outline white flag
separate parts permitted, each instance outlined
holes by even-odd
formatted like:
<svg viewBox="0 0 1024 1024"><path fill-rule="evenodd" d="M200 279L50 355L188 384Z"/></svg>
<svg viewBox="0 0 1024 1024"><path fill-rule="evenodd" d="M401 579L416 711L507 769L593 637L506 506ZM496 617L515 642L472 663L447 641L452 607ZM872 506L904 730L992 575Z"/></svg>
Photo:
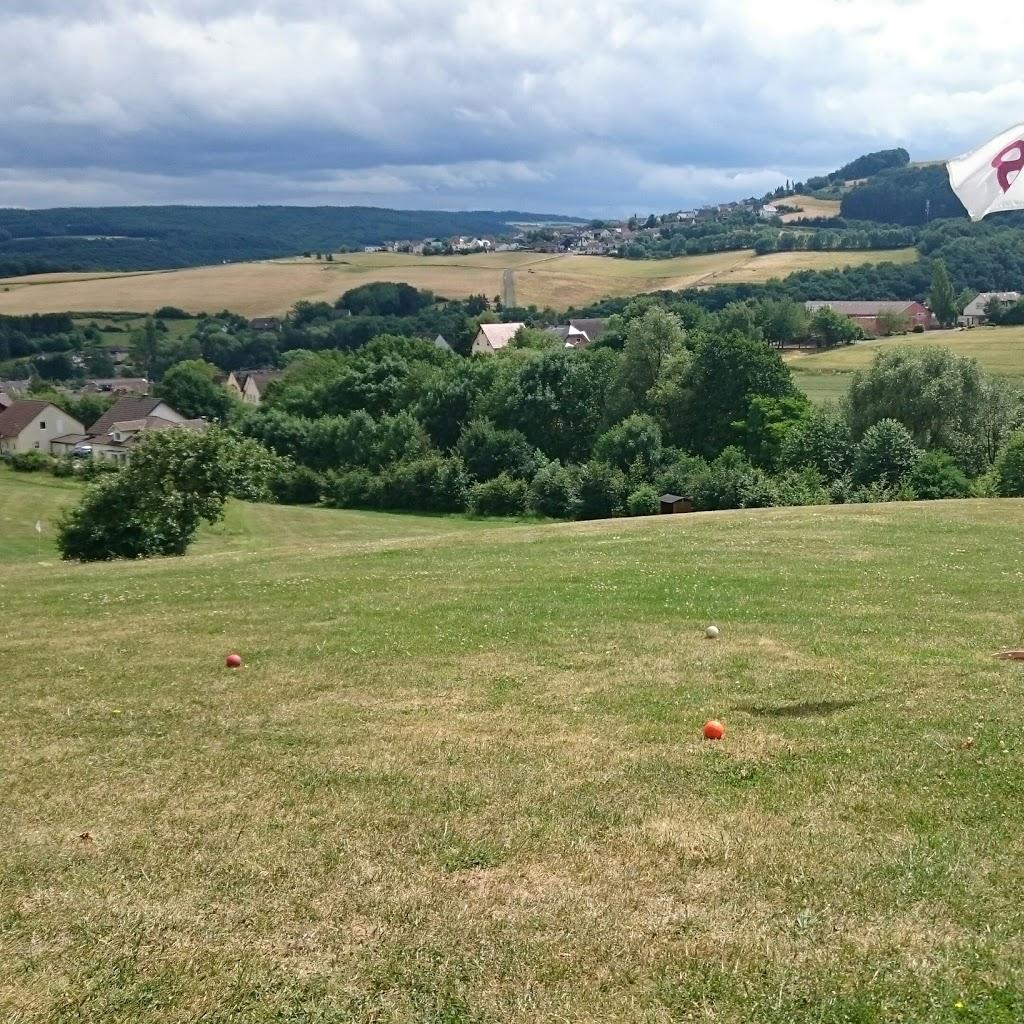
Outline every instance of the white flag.
<svg viewBox="0 0 1024 1024"><path fill-rule="evenodd" d="M1010 210L1024 209L1024 176L1019 175L1024 166L1024 125L1018 125L1003 132L973 151L947 163L950 185L974 222L991 213Z"/></svg>
<svg viewBox="0 0 1024 1024"><path fill-rule="evenodd" d="M43 527L41 521L37 519L35 523L35 532L40 535L43 531Z"/></svg>

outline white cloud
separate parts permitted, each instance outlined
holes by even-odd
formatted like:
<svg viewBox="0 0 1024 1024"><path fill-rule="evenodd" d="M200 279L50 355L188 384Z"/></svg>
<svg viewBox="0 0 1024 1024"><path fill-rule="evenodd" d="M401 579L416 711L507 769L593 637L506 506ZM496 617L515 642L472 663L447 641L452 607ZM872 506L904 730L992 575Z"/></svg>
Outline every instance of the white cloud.
<svg viewBox="0 0 1024 1024"><path fill-rule="evenodd" d="M368 0L149 0L7 0L0 48L0 165L10 166L4 193L13 204L65 203L84 193L103 201L366 201L389 196L402 205L513 206L602 213L664 208L765 190L783 179L829 169L867 149L903 144L921 158L957 153L1019 118L1024 102L1017 50L1024 11L998 0L978 0L968 8L927 0L787 0L769 5L757 0Z"/></svg>

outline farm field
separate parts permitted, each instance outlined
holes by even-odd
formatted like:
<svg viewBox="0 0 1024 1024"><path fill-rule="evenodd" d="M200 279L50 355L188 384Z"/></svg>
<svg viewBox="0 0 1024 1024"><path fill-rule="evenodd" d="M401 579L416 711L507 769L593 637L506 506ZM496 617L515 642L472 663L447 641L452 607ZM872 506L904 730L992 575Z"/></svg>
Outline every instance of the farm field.
<svg viewBox="0 0 1024 1024"><path fill-rule="evenodd" d="M946 347L963 356L976 359L989 372L999 376L1024 379L1024 327L980 327L969 330L938 331L863 342L854 345L822 352L787 352L784 356L798 385L815 401L823 401L837 398L847 390L852 372L870 365L877 351L897 345L913 347L930 346Z"/></svg>
<svg viewBox="0 0 1024 1024"><path fill-rule="evenodd" d="M556 256L520 252L454 257L421 257L402 254L340 254L331 262L302 259L232 264L183 270L110 275L44 275L0 280L0 314L64 311L149 312L167 304L195 313L227 308L248 316L283 314L299 299L334 302L345 290L374 280L405 282L453 299L481 293L491 297L505 293L505 271L512 271L516 304L569 308L607 297L728 282L761 281L800 269L832 267L917 257L915 249L887 251L780 253L757 257L749 250L652 261L632 261L592 256Z"/></svg>
<svg viewBox="0 0 1024 1024"><path fill-rule="evenodd" d="M6 668L0 734L5 756L5 822L0 844L0 1019L17 1024L96 1019L105 1023L630 1021L803 1022L1009 1022L1024 1015L1019 789L1024 760L1021 666L992 659L994 649L1023 642L1019 573L1005 557L1024 529L1024 501L972 501L752 511L572 524L535 525L239 505L184 558L80 567L57 562L50 541L55 510L76 496L74 484L0 471L0 647ZM721 744L700 741L700 723L714 715L727 724ZM232 648L247 659L237 674L221 667ZM723 627L719 642L701 639L710 620ZM48 524L37 551L34 518Z"/></svg>
<svg viewBox="0 0 1024 1024"><path fill-rule="evenodd" d="M784 223L792 223L803 219L820 217L826 218L839 216L841 201L820 198L801 194L787 197L777 201L777 203L788 206L798 206L803 209L798 212L782 214L781 219Z"/></svg>

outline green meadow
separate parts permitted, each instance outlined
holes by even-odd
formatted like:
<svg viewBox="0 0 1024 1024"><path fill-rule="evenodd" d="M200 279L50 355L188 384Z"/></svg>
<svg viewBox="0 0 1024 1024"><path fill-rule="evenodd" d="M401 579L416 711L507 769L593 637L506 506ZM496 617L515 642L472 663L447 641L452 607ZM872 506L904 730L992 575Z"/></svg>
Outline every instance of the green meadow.
<svg viewBox="0 0 1024 1024"><path fill-rule="evenodd" d="M13 1024L180 1022L263 1024L573 1022L1012 1022L1024 1017L1021 807L1024 666L992 659L1002 645L1024 645L1019 551L1024 501L998 500L760 510L573 524L539 524L238 505L182 559L80 566L60 563L52 543L55 516L78 493L75 484L0 470L0 736L4 826L0 833L0 1019ZM724 741L704 743L700 725L712 716L726 723ZM246 659L237 673L223 668L230 650ZM708 622L722 627L719 641L702 639Z"/></svg>

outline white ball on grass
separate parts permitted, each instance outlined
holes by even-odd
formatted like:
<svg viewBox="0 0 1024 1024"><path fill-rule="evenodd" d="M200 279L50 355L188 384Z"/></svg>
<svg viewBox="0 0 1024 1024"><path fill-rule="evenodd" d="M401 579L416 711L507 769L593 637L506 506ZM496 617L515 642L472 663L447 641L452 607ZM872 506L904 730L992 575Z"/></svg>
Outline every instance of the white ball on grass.
<svg viewBox="0 0 1024 1024"><path fill-rule="evenodd" d="M709 625L705 630L705 637L711 639L717 639L720 634L719 628L715 625Z"/></svg>

